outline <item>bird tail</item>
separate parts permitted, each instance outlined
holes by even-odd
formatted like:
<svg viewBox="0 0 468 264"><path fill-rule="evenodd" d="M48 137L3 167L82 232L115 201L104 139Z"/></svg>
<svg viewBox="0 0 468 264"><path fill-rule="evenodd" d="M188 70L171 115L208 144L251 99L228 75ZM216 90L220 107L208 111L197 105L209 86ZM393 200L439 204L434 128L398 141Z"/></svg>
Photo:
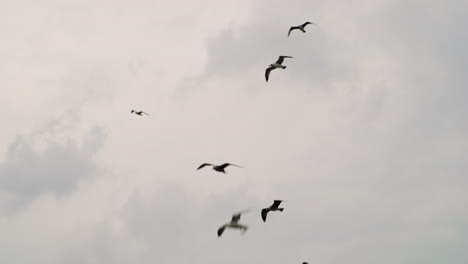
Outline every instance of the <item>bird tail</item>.
<svg viewBox="0 0 468 264"><path fill-rule="evenodd" d="M277 209L281 212L283 212L284 208L279 208Z"/></svg>

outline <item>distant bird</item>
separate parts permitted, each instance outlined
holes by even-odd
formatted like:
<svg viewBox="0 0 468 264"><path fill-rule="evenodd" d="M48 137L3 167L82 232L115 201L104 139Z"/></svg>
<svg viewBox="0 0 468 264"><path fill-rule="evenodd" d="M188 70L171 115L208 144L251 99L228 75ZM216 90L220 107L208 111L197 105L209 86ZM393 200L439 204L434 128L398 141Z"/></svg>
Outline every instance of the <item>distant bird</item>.
<svg viewBox="0 0 468 264"><path fill-rule="evenodd" d="M249 228L245 225L239 224L239 221L243 212L247 212L246 211L245 209L244 211L242 211L233 215L232 218L230 222L223 225L218 229L217 234L219 238L222 235L226 228L240 229L243 235L247 230Z"/></svg>
<svg viewBox="0 0 468 264"><path fill-rule="evenodd" d="M264 222L266 222L267 216L267 214L271 211L279 211L281 212L285 209L283 208L279 208L279 207L282 202L282 200L274 200L274 202L270 207L262 209L261 211L261 215Z"/></svg>
<svg viewBox="0 0 468 264"><path fill-rule="evenodd" d="M214 167L212 169L219 172L226 173L225 168L229 166L235 166L241 168L243 167L230 163L225 163L221 165L215 165L207 163L203 163L196 169L198 170L206 166L210 166Z"/></svg>
<svg viewBox="0 0 468 264"><path fill-rule="evenodd" d="M268 82L270 73L273 70L277 68L286 69L286 66L283 66L282 64L284 60L284 58L294 58L290 56L279 56L278 60L274 63L269 65L270 66L266 69L265 74L266 81Z"/></svg>
<svg viewBox="0 0 468 264"><path fill-rule="evenodd" d="M142 114L145 114L149 116L149 114L145 112L141 111L131 110L131 113L133 113L137 115L142 116Z"/></svg>
<svg viewBox="0 0 468 264"><path fill-rule="evenodd" d="M292 31L296 29L298 29L302 31L304 33L306 32L305 29L306 26L310 24L314 24L314 25L316 24L311 22L307 22L303 24L298 26L294 26L289 29L288 36L288 38L291 32Z"/></svg>
<svg viewBox="0 0 468 264"><path fill-rule="evenodd" d="M309 264L307 262L303 262L302 264Z"/></svg>

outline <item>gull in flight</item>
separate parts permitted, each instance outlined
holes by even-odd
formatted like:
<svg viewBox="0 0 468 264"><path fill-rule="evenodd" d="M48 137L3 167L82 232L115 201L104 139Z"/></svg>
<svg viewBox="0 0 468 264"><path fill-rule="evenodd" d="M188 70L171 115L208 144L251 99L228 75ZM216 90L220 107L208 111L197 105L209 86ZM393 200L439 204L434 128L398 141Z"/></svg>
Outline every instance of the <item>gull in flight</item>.
<svg viewBox="0 0 468 264"><path fill-rule="evenodd" d="M292 31L296 29L298 29L302 31L304 33L306 32L305 29L306 26L310 24L316 25L316 24L311 22L307 22L303 24L298 26L294 26L289 29L288 36L288 38L291 32Z"/></svg>
<svg viewBox="0 0 468 264"><path fill-rule="evenodd" d="M215 165L207 163L203 163L196 169L198 170L206 166L212 166L212 169L218 172L226 173L225 168L229 166L234 166L242 168L243 167L230 163L225 163L221 165Z"/></svg>
<svg viewBox="0 0 468 264"><path fill-rule="evenodd" d="M279 56L278 60L274 63L269 65L270 66L266 69L265 74L266 81L268 82L270 73L273 70L277 68L286 69L286 66L283 66L282 64L284 60L284 58L294 58L290 56Z"/></svg>
<svg viewBox="0 0 468 264"><path fill-rule="evenodd" d="M242 211L233 215L231 220L230 222L223 225L218 229L217 234L219 238L222 235L226 228L240 229L243 235L247 231L248 227L245 225L239 224L239 221L241 217L241 214L247 211L248 210L243 210L245 211Z"/></svg>
<svg viewBox="0 0 468 264"><path fill-rule="evenodd" d="M142 114L145 114L149 116L149 114L143 111L141 111L131 110L131 113L133 113L137 115L142 116Z"/></svg>
<svg viewBox="0 0 468 264"><path fill-rule="evenodd" d="M266 222L267 216L267 214L271 211L279 211L281 212L285 209L283 208L279 208L279 207L282 202L282 200L274 200L274 202L270 207L262 209L261 211L261 215L264 222Z"/></svg>

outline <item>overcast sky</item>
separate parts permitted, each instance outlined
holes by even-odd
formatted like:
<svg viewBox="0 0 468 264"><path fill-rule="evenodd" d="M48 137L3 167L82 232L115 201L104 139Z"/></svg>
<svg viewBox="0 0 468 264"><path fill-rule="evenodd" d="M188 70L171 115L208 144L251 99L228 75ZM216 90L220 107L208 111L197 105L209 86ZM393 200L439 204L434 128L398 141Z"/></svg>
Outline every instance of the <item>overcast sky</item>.
<svg viewBox="0 0 468 264"><path fill-rule="evenodd" d="M468 2L464 0L433 1L421 0L360 0L356 1L282 0L171 0L79 0L4 1L0 4L0 102L3 122L0 126L0 263L17 264L183 263L200 264L299 264L305 261L320 264L464 264L468 263L468 120L468 51ZM240 220L250 227L245 235L229 229L219 239L215 231L239 209L254 208ZM269 206L273 199L285 199L285 212L272 212L266 224L260 218L260 208ZM243 168L229 167L226 175L195 168L203 162L240 164ZM294 56L284 62L288 69L272 71L268 84L264 79L264 69L280 55ZM288 28L306 21L316 22L318 26L308 26L306 35L296 30L287 38ZM132 109L147 111L151 116L130 115Z"/></svg>

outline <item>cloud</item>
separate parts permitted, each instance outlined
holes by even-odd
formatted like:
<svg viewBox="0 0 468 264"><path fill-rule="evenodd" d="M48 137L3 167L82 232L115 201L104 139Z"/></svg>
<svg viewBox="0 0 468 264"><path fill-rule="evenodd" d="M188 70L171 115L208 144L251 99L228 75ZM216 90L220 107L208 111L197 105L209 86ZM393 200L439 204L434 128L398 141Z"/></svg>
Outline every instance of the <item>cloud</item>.
<svg viewBox="0 0 468 264"><path fill-rule="evenodd" d="M44 139L44 135L19 136L9 147L6 155L6 159L0 164L0 193L3 195L2 204L3 209L17 209L41 195L46 194L61 196L67 195L75 189L80 180L93 176L99 168L93 159L93 155L101 148L106 136L101 128L94 128L85 136L81 145L75 140L68 138L64 141L49 139ZM51 122L48 126L52 128L56 127L55 122ZM56 136L60 136L53 129L49 131Z"/></svg>
<svg viewBox="0 0 468 264"><path fill-rule="evenodd" d="M42 58L50 62L50 54L65 54L53 68L41 67L44 61L30 58L13 67L19 60L13 56L9 67L22 90L10 90L5 102L24 109L22 120L43 123L43 118L82 99L84 90L92 102L71 113L66 121L59 118L37 128L30 127L10 145L0 166L2 208L22 208L17 214L3 214L0 227L4 240L0 239L0 261L7 263L147 263L325 263L466 263L467 223L465 187L467 170L465 159L468 150L466 114L466 56L463 50L468 42L463 26L467 23L464 1L433 2L421 1L315 1L245 1L228 3L202 1L192 5L178 1L167 3L138 1L129 5L123 2L109 9L107 0L95 4L57 5L50 16L34 7L21 12L23 19L30 13L46 19L40 27L50 29L35 48L48 50ZM243 236L233 230L218 238L215 230L236 211L247 207L255 209L241 218L251 229ZM43 78L55 77L63 62L67 66L52 90L47 84L34 91L42 96L34 105L14 100ZM234 162L245 168L233 168L226 176L209 170L195 171L200 162ZM273 72L271 82L264 81L264 69L280 55L292 55L287 69ZM272 199L286 199L284 213L272 213L266 224L261 221L260 209L271 204ZM308 20L319 25L287 38L288 27ZM136 118L127 112L137 106L151 113L149 118ZM13 51L23 35L18 38L7 38ZM27 82L21 82L19 76L36 76ZM104 130L89 130L96 122ZM30 69L31 74L21 71L21 66ZM40 119L28 112L41 113ZM81 121L80 129L73 124ZM29 27L17 27L25 32Z"/></svg>
<svg viewBox="0 0 468 264"><path fill-rule="evenodd" d="M198 93L220 99L221 104L207 103L220 115L207 113L219 118L214 124L226 119L226 130L236 128L232 134L219 127L211 127L234 143L223 143L224 149L240 143L249 153L239 154L263 170L253 171L260 189L275 197L288 196L297 212L288 213L290 226L276 231L263 247L256 244L257 254L268 254L281 249L284 259L268 258L268 262L287 262L301 252L318 262L335 263L369 263L377 261L407 263L421 262L436 263L449 259L458 264L467 260L461 249L468 242L463 238L466 228L460 225L468 216L460 213L468 198L461 194L468 168L463 161L467 153L466 133L467 127L461 114L468 110L460 98L466 98L466 75L459 73L467 61L459 47L468 44L465 34L452 31L467 21L458 10L464 6L459 0L446 4L414 1L410 3L395 1L362 2L350 4L343 2L318 3L307 1L282 2L278 1L257 1L259 8L252 10L252 21L236 28L229 28L207 44L209 48L207 68L190 94L199 101ZM313 19L312 9L320 19L320 26L292 39L285 39L283 24L289 23L279 13ZM286 51L300 54L288 62L288 69L266 85L263 79L264 66ZM285 248L270 242L279 240L286 244ZM253 254L245 253L246 261L252 261Z"/></svg>

